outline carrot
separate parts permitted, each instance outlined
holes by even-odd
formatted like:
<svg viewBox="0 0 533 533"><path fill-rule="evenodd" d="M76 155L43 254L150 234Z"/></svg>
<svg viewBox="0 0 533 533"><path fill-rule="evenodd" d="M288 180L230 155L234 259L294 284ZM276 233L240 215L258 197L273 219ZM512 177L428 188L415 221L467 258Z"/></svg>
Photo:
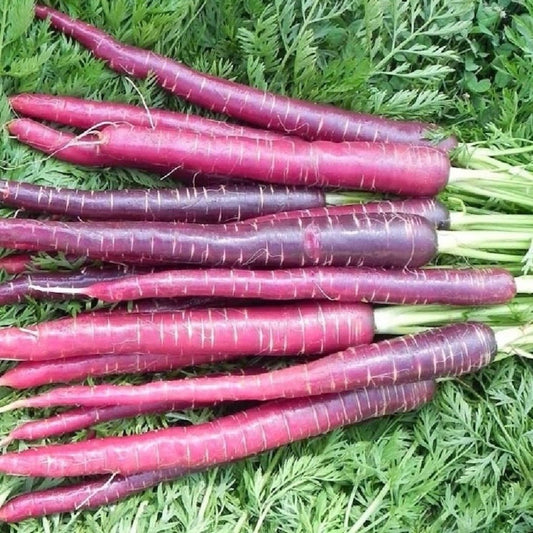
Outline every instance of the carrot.
<svg viewBox="0 0 533 533"><path fill-rule="evenodd" d="M131 373L141 373L158 372L164 370L172 370L183 367L183 363L171 355L157 354L124 354L119 356L112 354L104 354L102 355L86 355L62 360L23 362L5 372L0 378L0 386L22 389L62 382L78 381L86 378ZM200 363L201 358L197 357L196 364ZM209 361L209 356L205 356L205 360Z"/></svg>
<svg viewBox="0 0 533 533"><path fill-rule="evenodd" d="M439 252L469 257L483 257L490 260L520 261L522 256L489 252L484 249L517 250L528 250L531 239L531 231L436 231L430 222L418 216L386 213L373 213L284 220L272 220L214 225L160 222L67 222L14 219L0 219L0 246L7 248L59 251L106 261L154 264L190 264L213 267L287 268L309 266L348 266L415 267L427 264Z"/></svg>
<svg viewBox="0 0 533 533"><path fill-rule="evenodd" d="M11 327L0 329L0 358L14 360L47 360L81 356L88 354L128 354L137 353L173 355L183 366L194 365L197 361L206 362L206 357L213 361L252 355L299 355L327 353L371 340L373 335L372 309L364 304L343 304L325 302L285 305L281 306L210 309L188 309L171 313L109 314L61 319L22 328Z"/></svg>
<svg viewBox="0 0 533 533"><path fill-rule="evenodd" d="M56 96L45 94L19 94L9 97L9 103L14 111L25 116L82 129L90 129L106 123L120 123L155 128L162 128L202 132L217 136L241 136L253 138L274 139L283 137L282 135L268 130L253 128L205 118L194 114L187 114L160 109L146 108L115 102L90 100L65 96Z"/></svg>
<svg viewBox="0 0 533 533"><path fill-rule="evenodd" d="M274 213L322 206L335 201L342 201L342 196L335 194L329 194L319 190L249 184L242 186L219 186L173 189L145 189L88 191L40 186L20 182L0 180L0 201L5 205L31 211L97 220L132 220L173 221L215 223L234 221Z"/></svg>
<svg viewBox="0 0 533 533"><path fill-rule="evenodd" d="M366 419L413 409L430 400L434 392L434 382L423 381L415 383L318 396L266 402L256 407L197 426L175 427L129 436L104 438L69 444L45 446L16 453L8 453L0 456L0 471L9 474L44 477L60 477L108 473L131 474L146 471L178 467L190 468L205 467L242 458L313 436Z"/></svg>
<svg viewBox="0 0 533 533"><path fill-rule="evenodd" d="M63 294L83 295L109 302L147 298L158 298L188 296L212 296L280 300L314 299L353 302L428 304L433 303L460 305L485 305L508 302L518 293L533 292L530 276L514 278L508 271L498 268L465 268L407 269L311 267L302 269L269 270L214 269L167 270L151 274L126 276L115 280L98 282L93 285L57 291ZM36 293L39 287L32 287Z"/></svg>
<svg viewBox="0 0 533 533"><path fill-rule="evenodd" d="M91 509L116 502L163 482L173 480L197 470L193 469L184 469L179 467L168 469L151 471L124 477L111 475L92 481L84 481L70 485L29 492L13 498L0 508L0 521L11 523L56 513L80 511L86 509Z"/></svg>
<svg viewBox="0 0 533 533"><path fill-rule="evenodd" d="M251 139L244 137L215 137L195 132L143 128L136 126L105 126L98 135L100 152L113 160L132 166L160 166L169 168L180 167L205 173L211 173L278 184L318 187L337 187L385 192L411 196L433 196L444 188L451 176L455 180L455 171L451 172L449 159L442 151L426 146L371 142L348 142L338 143L323 141L304 143L287 138L276 140ZM472 173L477 171L460 171Z"/></svg>
<svg viewBox="0 0 533 533"><path fill-rule="evenodd" d="M478 370L490 363L496 353L497 347L495 335L490 327L480 323L460 323L376 343L350 348L308 363L256 375L205 377L177 380L163 380L141 385L115 385L73 386L58 388L29 398L18 400L8 405L4 409L49 407L71 405L90 407L131 405L140 406L154 398L167 402L202 404L216 403L225 401L264 400L318 395L351 390L460 375Z"/></svg>
<svg viewBox="0 0 533 533"><path fill-rule="evenodd" d="M96 57L106 61L113 70L143 79L151 73L160 85L174 94L202 107L219 112L260 127L302 137L309 140L321 139L331 141L363 140L374 141L390 141L428 145L433 144L426 138L435 132L435 126L419 122L395 121L384 118L338 109L332 106L316 104L271 93L200 73L177 62L148 51L121 44L103 31L48 7L37 5L34 12L38 18L48 19L52 27L74 38L91 51ZM440 149L447 150L456 147L456 140L451 136L439 143Z"/></svg>

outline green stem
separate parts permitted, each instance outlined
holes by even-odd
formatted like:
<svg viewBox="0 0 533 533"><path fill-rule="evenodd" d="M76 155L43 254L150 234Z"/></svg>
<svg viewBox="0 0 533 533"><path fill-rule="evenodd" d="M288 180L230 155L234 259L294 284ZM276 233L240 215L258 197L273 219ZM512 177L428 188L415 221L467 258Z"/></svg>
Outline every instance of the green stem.
<svg viewBox="0 0 533 533"><path fill-rule="evenodd" d="M501 231L438 231L438 251L442 253L449 253L455 255L454 251L458 248L488 249L509 250L523 250L527 251L531 246L533 239L533 231L509 231L505 232Z"/></svg>
<svg viewBox="0 0 533 533"><path fill-rule="evenodd" d="M484 307L461 307L437 305L390 306L376 309L374 313L375 334L404 334L408 329L415 327L445 324L451 322L458 322L472 320L487 322L494 322L503 318L508 318L515 322L517 314L533 312L533 298L521 298L519 303L497 305Z"/></svg>
<svg viewBox="0 0 533 533"><path fill-rule="evenodd" d="M533 230L533 215L510 214L496 213L476 214L466 212L454 211L449 212L450 222L450 227L455 230L459 229L482 230L489 228L493 231L505 231L511 229Z"/></svg>
<svg viewBox="0 0 533 533"><path fill-rule="evenodd" d="M492 188L488 185L482 187L466 182L452 184L452 188L457 191L464 191L475 195L492 199L497 199L510 202L530 209L533 208L533 196L530 191L526 189L516 191L516 194L509 188Z"/></svg>

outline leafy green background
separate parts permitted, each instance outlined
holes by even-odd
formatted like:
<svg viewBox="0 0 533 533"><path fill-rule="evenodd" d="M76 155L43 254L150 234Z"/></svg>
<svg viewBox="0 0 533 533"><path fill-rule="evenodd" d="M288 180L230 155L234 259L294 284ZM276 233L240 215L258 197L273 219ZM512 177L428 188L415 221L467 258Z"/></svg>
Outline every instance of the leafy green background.
<svg viewBox="0 0 533 533"><path fill-rule="evenodd" d="M26 532L115 532L146 531L235 532L405 532L480 531L529 532L533 530L533 375L531 362L515 358L498 363L472 377L443 383L434 402L418 412L366 423L159 487L108 508L30 521L3 530ZM218 0L64 0L49 4L98 26L122 40L178 59L197 69L280 93L399 118L418 118L439 123L465 141L483 141L504 146L533 138L533 1L415 0ZM31 0L0 0L0 119L3 124L12 118L5 96L20 92L42 92L141 103L140 93L150 106L200 112L160 90L152 79L131 81L112 72L73 41L49 30L46 23L33 20ZM40 156L16 143L2 130L0 159L6 177L46 184L97 188L163 184L144 173L126 170L98 171L77 168ZM79 311L86 303L29 303L0 309L0 325L21 325ZM138 432L165 424L206 420L213 414L205 410L98 426L97 435ZM0 501L31 488L50 486L49 481L1 477ZM2 416L0 432L7 433L17 422L38 413L21 412ZM18 396L4 389L2 403Z"/></svg>

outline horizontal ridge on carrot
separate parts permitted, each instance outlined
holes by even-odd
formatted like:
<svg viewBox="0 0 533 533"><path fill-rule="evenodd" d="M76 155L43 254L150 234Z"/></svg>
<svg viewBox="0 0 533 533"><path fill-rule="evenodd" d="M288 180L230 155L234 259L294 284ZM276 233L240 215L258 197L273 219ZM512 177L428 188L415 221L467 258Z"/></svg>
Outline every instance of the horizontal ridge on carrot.
<svg viewBox="0 0 533 533"><path fill-rule="evenodd" d="M12 453L0 455L0 472L18 475L45 477L59 477L92 475L108 473L132 474L145 471L178 467L193 468L210 466L246 457L293 442L324 433L343 426L371 418L414 409L429 401L433 396L435 388L434 382L420 382L310 397L269 401L253 408L200 425L184 427L174 427L125 437L110 437L69 444L53 445Z"/></svg>
<svg viewBox="0 0 533 533"><path fill-rule="evenodd" d="M320 358L312 362L252 375L211 376L176 380L161 380L142 385L111 385L105 384L89 386L79 385L56 388L50 391L9 404L3 409L20 408L43 408L74 405L86 407L117 406L140 406L154 398L166 402L187 403L191 405L250 400L264 401L273 399L311 396L460 375L476 371L490 363L497 351L496 336L491 327L473 322L456 324L428 330L418 334L402 336L372 344L358 346Z"/></svg>
<svg viewBox="0 0 533 533"><path fill-rule="evenodd" d="M182 64L149 51L121 44L103 31L46 6L37 5L34 12L38 18L48 19L52 27L74 38L87 48L97 57L105 61L114 70L132 76L144 78L151 72L159 84L174 94L202 107L225 114L266 129L279 131L311 140L321 139L332 141L361 140L412 143L423 145L433 144L427 137L435 133L435 125L419 122L396 121L380 117L338 109L333 106L313 103L278 95L198 72ZM438 144L441 149L449 150L457 146L454 137L448 137Z"/></svg>

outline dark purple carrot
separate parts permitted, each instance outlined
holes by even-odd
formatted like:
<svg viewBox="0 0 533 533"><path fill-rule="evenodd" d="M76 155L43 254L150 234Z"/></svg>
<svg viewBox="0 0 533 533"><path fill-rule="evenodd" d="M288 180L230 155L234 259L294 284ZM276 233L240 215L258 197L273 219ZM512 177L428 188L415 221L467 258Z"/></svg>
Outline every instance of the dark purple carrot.
<svg viewBox="0 0 533 533"><path fill-rule="evenodd" d="M261 216L255 219L249 219L248 222L261 222L267 220L285 220L299 218L311 218L338 215L384 213L401 213L421 216L431 221L437 229L450 229L450 212L446 206L436 198L428 198L421 197L408 199L364 201L351 203L347 205L341 205L319 206L312 208L291 211L287 210L270 215Z"/></svg>
<svg viewBox="0 0 533 533"><path fill-rule="evenodd" d="M10 97L9 102L14 111L25 116L69 126L85 130L97 127L102 124L120 123L155 128L163 128L181 130L196 131L217 136L241 136L253 138L275 139L283 136L268 130L253 128L205 118L194 114L186 114L162 109L146 108L115 102L90 100L63 96L56 96L44 94L19 94Z"/></svg>
<svg viewBox="0 0 533 533"><path fill-rule="evenodd" d="M462 323L429 330L419 334L397 337L392 340L350 348L308 363L253 375L220 376L216 377L208 376L188 379L155 381L144 385L114 385L104 384L91 386L75 385L55 389L29 398L17 400L4 408L39 408L76 405L85 407L118 406L141 406L155 398L168 403L210 404L228 401L256 400L261 401L317 395L460 375L478 370L490 363L497 351L495 334L490 327L480 323Z"/></svg>
<svg viewBox="0 0 533 533"><path fill-rule="evenodd" d="M496 268L440 268L408 270L373 268L312 267L301 269L273 270L209 269L170 270L143 275L135 275L71 290L57 289L62 294L84 295L109 302L147 298L157 298L195 296L216 296L230 298L250 298L268 300L289 300L306 299L357 302L408 304L422 304L435 303L459 305L485 305L509 302L518 292L531 292L531 277L520 277L518 289L515 280L507 270Z"/></svg>
<svg viewBox="0 0 533 533"><path fill-rule="evenodd" d="M111 473L127 475L140 472L178 467L190 468L205 467L240 459L293 442L328 432L334 429L366 419L413 409L430 400L434 392L434 382L423 381L415 383L318 396L266 402L257 407L195 426L167 428L138 435L97 439L70 444L45 446L16 453L8 453L0 456L0 471L9 474L43 477L59 477L93 475Z"/></svg>
<svg viewBox="0 0 533 533"><path fill-rule="evenodd" d="M185 264L208 267L287 268L310 266L357 266L415 268L427 264L438 252L470 257L483 257L490 260L521 261L523 256L484 251L488 249L525 251L530 248L531 231L437 231L427 219L413 215L386 213L372 213L311 218L207 225L163 222L61 222L8 218L0 220L0 247L43 251L57 251L113 262L131 262L150 264Z"/></svg>
<svg viewBox="0 0 533 533"><path fill-rule="evenodd" d="M198 359L205 363L208 356L211 361L254 355L306 355L332 352L353 345L370 342L373 336L372 308L365 304L343 304L323 302L277 306L211 309L189 309L172 313L147 313L87 316L56 320L22 328L11 327L0 329L0 358L14 360L46 360L82 356L89 354L128 354L137 353L173 355L184 366L194 365Z"/></svg>
<svg viewBox="0 0 533 533"><path fill-rule="evenodd" d="M328 105L321 105L271 93L201 73L189 68L182 64L149 51L121 44L103 31L45 6L36 6L35 13L38 18L48 18L52 27L74 38L87 48L97 57L107 62L112 69L128 75L143 78L152 73L161 86L174 94L202 107L219 112L260 127L302 137L309 140L321 139L331 141L365 140L372 141L384 141L432 145L427 137L435 132L435 126L419 122L394 121L380 117L342 110ZM449 136L438 145L441 149L448 150L456 146L456 140Z"/></svg>
<svg viewBox="0 0 533 533"><path fill-rule="evenodd" d="M172 468L161 470L154 470L129 476L105 476L94 481L85 481L75 484L30 492L14 497L0 508L0 521L13 523L32 518L58 513L74 512L87 509L92 509L120 501L134 494L154 486L162 482L174 480L196 471L195 469Z"/></svg>
<svg viewBox="0 0 533 533"><path fill-rule="evenodd" d="M108 281L128 275L128 269L133 273L134 269L111 267L103 268L85 267L78 271L62 272L37 272L20 276L12 280L0 284L0 305L6 305L25 301L28 297L38 300L64 298L64 295L58 294L57 286L67 290L78 289L102 281ZM39 287L38 291L33 287ZM54 289L48 292L48 288Z"/></svg>
<svg viewBox="0 0 533 533"><path fill-rule="evenodd" d="M328 202L339 201L342 196L327 194L319 190L249 184L240 186L216 186L191 188L143 189L94 191L48 187L19 182L0 180L0 201L5 205L36 212L63 215L76 218L110 220L178 221L196 223L217 223L235 221L285 211L323 206Z"/></svg>
<svg viewBox="0 0 533 533"><path fill-rule="evenodd" d="M153 129L131 126L107 126L98 134L101 153L128 166L183 168L200 172L286 185L294 185L316 187L336 187L384 192L410 196L433 196L445 187L450 177L456 178L446 154L435 148L405 144L362 142L337 143L325 141L306 143L289 138L274 140L253 139L242 137L215 137L194 132ZM460 170L462 175L477 172Z"/></svg>

